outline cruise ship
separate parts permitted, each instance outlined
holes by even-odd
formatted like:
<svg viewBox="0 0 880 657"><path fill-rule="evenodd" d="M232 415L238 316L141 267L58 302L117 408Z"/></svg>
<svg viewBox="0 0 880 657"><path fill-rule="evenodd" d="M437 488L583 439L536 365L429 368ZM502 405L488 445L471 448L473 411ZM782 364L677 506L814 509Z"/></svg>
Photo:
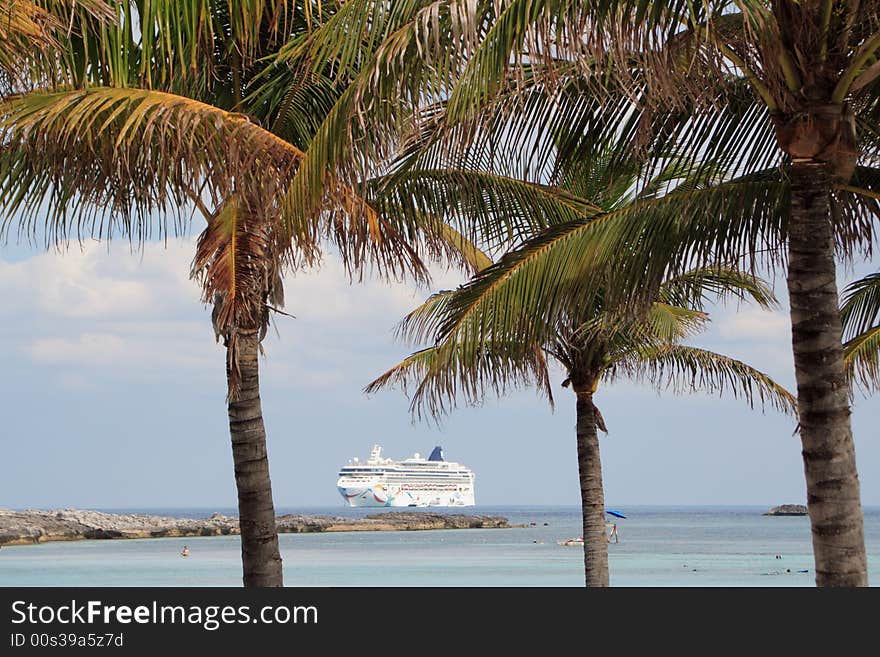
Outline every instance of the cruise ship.
<svg viewBox="0 0 880 657"><path fill-rule="evenodd" d="M471 506L475 504L473 471L461 464L444 460L442 447L436 446L426 460L416 453L413 457L398 461L382 457L380 445L374 445L368 460L364 463L355 458L340 469L337 487L344 500L352 507L416 507L439 506Z"/></svg>

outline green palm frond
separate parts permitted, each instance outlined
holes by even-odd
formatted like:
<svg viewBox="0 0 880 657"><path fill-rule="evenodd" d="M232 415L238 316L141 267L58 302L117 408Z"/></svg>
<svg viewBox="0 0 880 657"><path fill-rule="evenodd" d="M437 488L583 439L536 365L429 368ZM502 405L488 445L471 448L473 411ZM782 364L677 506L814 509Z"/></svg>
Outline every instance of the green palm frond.
<svg viewBox="0 0 880 657"><path fill-rule="evenodd" d="M441 339L488 341L504 335L518 334L527 343L541 343L553 333L556 322L585 299L591 298L598 285L619 292L619 298L606 300L610 305L628 296L630 304L653 293L646 281L657 280L711 261L713 256L726 262L742 248L757 251L778 248L784 238L782 202L783 185L776 179L729 182L679 195L673 193L657 199L645 199L596 216L553 226L509 253L469 282L447 309L447 320L441 324ZM495 312L495 308L510 308L515 303L520 311L512 314ZM755 217L763 219L764 231L756 227ZM663 263L672 263L670 272Z"/></svg>
<svg viewBox="0 0 880 657"><path fill-rule="evenodd" d="M657 293L658 300L649 305L643 315L611 308L603 309L571 336L581 342L602 341L606 354L604 361L610 364L632 352L638 352L649 346L661 347L676 344L705 330L710 318L703 310L705 303L732 297L741 300L750 300L767 309L776 307L776 300L766 283L755 275L730 267L713 266L698 268L667 278L661 285Z"/></svg>
<svg viewBox="0 0 880 657"><path fill-rule="evenodd" d="M404 0L393 4L373 2L369 0L351 0L340 4L337 10L304 40L300 39L290 43L279 51L279 58L284 61L297 62L318 71L326 63L330 63L339 76L362 70L387 38L403 27L408 20L431 4L429 0Z"/></svg>
<svg viewBox="0 0 880 657"><path fill-rule="evenodd" d="M0 106L0 207L5 211L0 230L7 231L15 224L24 235L32 236L45 226L47 244L62 241L69 235L108 237L119 231L139 242L154 233L184 232L189 218L184 212L194 197L206 197L213 208L235 195L253 213L278 220L281 232L287 228L279 202L304 156L303 151L241 115L183 96L153 90L122 88L92 88L88 90L32 93L14 98ZM302 258L312 259L315 245L322 239L334 241L352 271L373 264L379 272L395 276L410 274L418 281L427 278L426 268L408 236L367 202L328 173L328 207L319 233L288 233Z"/></svg>
<svg viewBox="0 0 880 657"><path fill-rule="evenodd" d="M202 99L227 109L237 108L249 78L259 67L258 60L275 52L279 44L305 29L319 0L268 2L264 0L199 0L184 2L177 0L152 0L148 2L130 2L126 0L109 0L118 21L103 30L85 22L79 36L70 39L65 48L67 65L70 71L70 85L81 86L89 82L107 86L128 86L159 90Z"/></svg>
<svg viewBox="0 0 880 657"><path fill-rule="evenodd" d="M386 387L400 387L411 399L410 409L414 416L438 418L454 409L459 399L468 405L478 405L490 391L500 397L517 388L532 385L547 396L552 408L553 402L546 359L541 349L532 349L528 358L509 359L506 355L506 345L494 345L475 354L450 343L417 351L384 373L366 386L364 391L369 394Z"/></svg>
<svg viewBox="0 0 880 657"><path fill-rule="evenodd" d="M694 308L682 306L678 306L663 302L654 302L649 307L643 320L635 322L631 322L629 326L624 328L625 332L638 335L643 343L672 343L680 341L705 329L706 325L709 320L708 314Z"/></svg>
<svg viewBox="0 0 880 657"><path fill-rule="evenodd" d="M704 330L709 320L709 314L696 309L676 306L658 301L650 304L640 312L632 312L622 308L604 307L597 298L594 304L585 304L579 315L573 315L581 320L573 325L567 321L557 326L557 334L550 349L555 357L569 368L574 367L570 353L575 350L581 354L594 353L602 362L609 363L621 353L651 345L665 345L678 342Z"/></svg>
<svg viewBox="0 0 880 657"><path fill-rule="evenodd" d="M841 318L844 329L844 335L852 338L866 331L880 321L880 273L874 273L850 284L845 288L841 308Z"/></svg>
<svg viewBox="0 0 880 657"><path fill-rule="evenodd" d="M448 245L450 253L456 254L459 260L469 267L470 271L475 273L480 271L492 265L492 261L488 255L458 231L450 225L444 222L437 222L439 226L438 231L438 238Z"/></svg>
<svg viewBox="0 0 880 657"><path fill-rule="evenodd" d="M620 150L609 151L609 144L624 144L633 139L640 117L629 97L602 100L589 92L577 70L566 71L551 85L544 81L541 63L533 63L523 69L510 73L500 83L503 89L482 112L464 121L450 122L448 114L448 104L444 99L420 108L417 131L406 135L401 150L402 168L433 169L449 168L487 171L528 182L551 184L597 203L596 194L608 194L613 187L596 178L596 174L619 176L618 183L625 183L625 175L631 174L632 158ZM610 152L621 160L606 157Z"/></svg>
<svg viewBox="0 0 880 657"><path fill-rule="evenodd" d="M272 132L305 151L324 118L339 98L340 90L327 76L301 72L282 65L268 65L251 82L252 91L244 101L250 109L268 125Z"/></svg>
<svg viewBox="0 0 880 657"><path fill-rule="evenodd" d="M396 332L398 337L410 343L428 342L434 340L438 330L438 321L445 316L445 307L458 291L454 290L443 290L432 295L424 302L405 316L398 326Z"/></svg>
<svg viewBox="0 0 880 657"><path fill-rule="evenodd" d="M33 234L48 215L47 238L70 234L108 236L118 229L137 239L145 239L150 233L156 212L179 217L192 195L207 195L215 207L241 189L247 204L260 205L260 212L271 212L276 197L302 157L302 152L239 114L234 114L189 98L143 89L94 88L84 91L30 93L0 105L0 140L5 145L0 157L0 205L5 210L2 227L6 231L15 219L26 233ZM168 230L162 218L157 227L162 233Z"/></svg>
<svg viewBox="0 0 880 657"><path fill-rule="evenodd" d="M448 309L448 320L441 325L441 338L464 335L475 341L517 333L527 342L542 342L573 305L592 297L599 285L610 292L607 303L637 304L656 292L656 283L692 268L713 267L712 262L733 262L748 254L747 268L762 262L772 264L779 256L787 239L788 187L778 172L768 172L680 192L673 191L658 198L642 199L601 214L550 227L511 252L469 282ZM862 241L872 233L872 199L850 190L837 190L835 206L839 241L850 239L842 233L857 230ZM514 315L496 314L493 309L508 307L515 299L521 311ZM745 295L769 302L766 290L753 286Z"/></svg>
<svg viewBox="0 0 880 657"><path fill-rule="evenodd" d="M644 380L660 389L671 389L677 394L699 391L722 394L728 393L736 397L742 397L752 408L757 402L763 407L768 404L781 411L794 415L797 409L796 398L783 387L758 370L738 360L706 350L682 345L673 345L660 347L651 347L629 354L628 358L619 360L606 374L606 380L612 380L623 375L636 380Z"/></svg>
<svg viewBox="0 0 880 657"><path fill-rule="evenodd" d="M851 339L844 344L844 364L848 380L853 384L859 384L868 392L877 391L880 387L880 325L875 325Z"/></svg>
<svg viewBox="0 0 880 657"><path fill-rule="evenodd" d="M600 209L589 201L553 186L531 183L486 171L446 168L442 169L410 169L401 174L379 177L370 181L370 197L373 204L386 215L395 216L407 224L417 225L424 223L423 217L430 214L440 220L440 225L453 227L465 237L493 252L519 243L547 226L572 220L580 216L597 213Z"/></svg>
<svg viewBox="0 0 880 657"><path fill-rule="evenodd" d="M393 158L396 148L392 134L402 134L415 127L415 118L411 109L427 98L431 102L440 95L456 74L458 65L455 55L466 44L473 43L481 19L468 4L408 0L387 5L359 0L347 4L304 42L283 55L281 60L294 65L305 65L320 73L329 62L343 72L354 66L358 71L316 133L285 201L288 214L308 223L319 218L326 191L325 174L329 170L350 185L368 180ZM429 77L421 64L428 52L437 55ZM369 102L374 99L392 99L396 102ZM355 147L359 155L350 157Z"/></svg>
<svg viewBox="0 0 880 657"><path fill-rule="evenodd" d="M719 267L711 266L698 268L676 275L664 281L660 289L659 298L668 304L700 308L711 299L723 300L730 297L739 300L751 300L764 309L773 309L778 307L778 302L772 291L764 281L755 275L730 267Z"/></svg>

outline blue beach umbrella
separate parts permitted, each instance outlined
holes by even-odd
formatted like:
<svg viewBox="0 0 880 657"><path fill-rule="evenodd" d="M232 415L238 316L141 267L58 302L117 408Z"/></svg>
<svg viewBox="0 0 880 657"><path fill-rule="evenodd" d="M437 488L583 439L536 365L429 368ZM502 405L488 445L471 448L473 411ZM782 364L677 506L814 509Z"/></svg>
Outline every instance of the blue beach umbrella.
<svg viewBox="0 0 880 657"><path fill-rule="evenodd" d="M627 517L626 516L618 511L612 510L606 510L606 513L612 516L625 519Z"/></svg>

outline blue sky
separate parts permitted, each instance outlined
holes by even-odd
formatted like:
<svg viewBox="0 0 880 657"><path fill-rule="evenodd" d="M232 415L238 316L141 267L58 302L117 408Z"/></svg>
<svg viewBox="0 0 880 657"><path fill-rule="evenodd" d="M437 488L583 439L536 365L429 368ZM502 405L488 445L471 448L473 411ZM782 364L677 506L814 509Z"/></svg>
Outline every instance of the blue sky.
<svg viewBox="0 0 880 657"><path fill-rule="evenodd" d="M109 248L94 242L59 255L8 245L0 247L0 322L3 416L0 507L195 507L224 508L236 506L225 406L224 351L214 340L208 310L200 303L198 286L187 278L195 242L177 238L133 254L122 241ZM460 408L439 427L410 420L407 397L395 389L365 397L362 386L412 350L393 339L394 324L431 291L375 281L351 285L336 262L328 260L320 271L302 273L286 281L287 310L297 318L280 317L264 344L262 389L274 492L277 506L341 506L335 486L337 468L353 456L367 457L371 443L381 443L387 456L402 457L442 444L448 457L475 469L477 504L578 504L573 395L561 386L562 372L555 372L556 412L531 389L485 402L481 408ZM600 390L596 398L611 432L600 439L608 506L647 504L757 504L804 503L803 465L793 420L773 411L750 410L742 401L698 394L679 397L624 382ZM750 361L793 389L788 314L731 306L714 313L711 329L698 344ZM864 505L880 505L880 399L857 396L853 421ZM458 273L438 271L434 288L450 288L462 281ZM840 276L845 281L870 269L862 266ZM784 301L784 283L775 288Z"/></svg>

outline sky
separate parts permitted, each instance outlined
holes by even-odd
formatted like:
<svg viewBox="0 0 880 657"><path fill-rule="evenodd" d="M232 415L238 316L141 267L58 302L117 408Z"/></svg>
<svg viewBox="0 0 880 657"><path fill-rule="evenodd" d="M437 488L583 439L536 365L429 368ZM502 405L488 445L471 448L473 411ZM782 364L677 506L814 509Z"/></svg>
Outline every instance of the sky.
<svg viewBox="0 0 880 657"><path fill-rule="evenodd" d="M0 508L235 508L236 500L225 401L224 349L214 339L209 310L200 302L198 286L188 278L195 240L184 238L149 244L136 253L121 241L109 246L91 242L59 254L8 244L0 247L0 362L3 417L0 426ZM394 340L394 326L433 290L454 287L464 280L460 273L437 269L432 289L371 280L351 284L336 261L328 259L321 268L285 279L286 310L296 318L280 316L264 343L266 355L261 361L262 395L274 496L277 508L342 507L335 485L338 469L352 457L367 458L372 443L382 444L386 456L400 459L442 444L447 457L475 470L477 505L579 505L575 439L574 394L561 386L562 371L554 370L555 412L532 388L485 402L478 408L460 407L438 426L412 420L404 392L394 389L366 396L362 387L416 348ZM596 398L610 432L600 438L606 502L610 508L632 505L773 505L805 502L803 467L794 420L771 409L753 411L741 400L698 394L678 397L624 381L600 389ZM783 308L773 313L735 304L715 310L709 331L696 344L751 362L791 389L795 387L783 279L775 283ZM856 396L853 425L864 506L880 506L880 399ZM863 265L840 274L842 283L878 267Z"/></svg>

